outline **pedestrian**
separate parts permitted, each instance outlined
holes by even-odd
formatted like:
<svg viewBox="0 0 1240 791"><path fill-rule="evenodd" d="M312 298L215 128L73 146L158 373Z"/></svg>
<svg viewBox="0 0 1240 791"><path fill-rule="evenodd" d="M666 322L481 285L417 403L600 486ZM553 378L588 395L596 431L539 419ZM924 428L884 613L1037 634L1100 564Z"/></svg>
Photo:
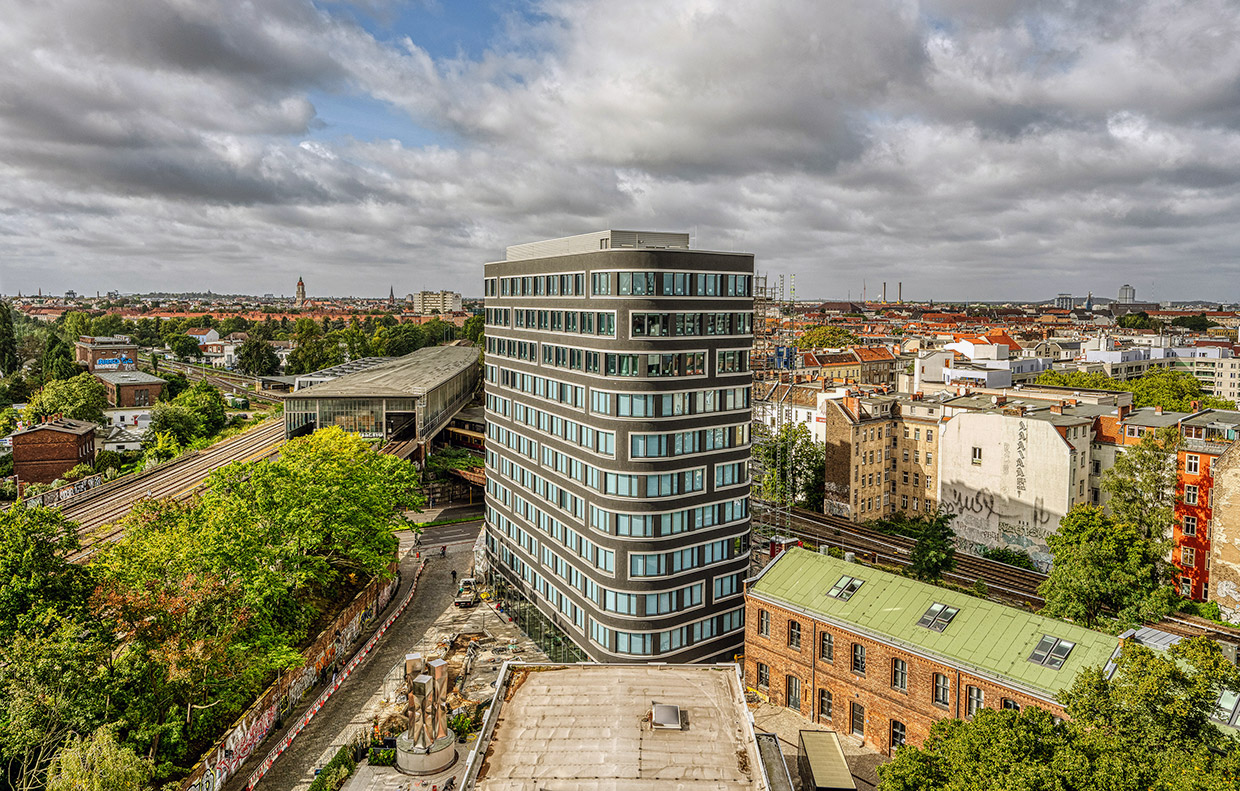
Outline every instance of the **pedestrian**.
<svg viewBox="0 0 1240 791"><path fill-rule="evenodd" d="M457 580L457 573L454 569L451 572L451 577L453 584L455 584Z"/></svg>
<svg viewBox="0 0 1240 791"><path fill-rule="evenodd" d="M441 558L446 558L446 545L442 545L444 546L441 546Z"/></svg>

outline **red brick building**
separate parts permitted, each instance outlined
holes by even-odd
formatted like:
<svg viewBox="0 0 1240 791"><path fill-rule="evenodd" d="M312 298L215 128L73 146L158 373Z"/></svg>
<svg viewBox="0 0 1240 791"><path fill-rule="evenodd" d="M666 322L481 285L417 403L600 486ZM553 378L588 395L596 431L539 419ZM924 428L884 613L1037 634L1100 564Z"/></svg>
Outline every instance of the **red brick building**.
<svg viewBox="0 0 1240 791"><path fill-rule="evenodd" d="M101 371L131 371L136 369L137 347L127 336L79 336L75 344L76 361L90 372Z"/></svg>
<svg viewBox="0 0 1240 791"><path fill-rule="evenodd" d="M1213 514L1214 498L1214 463L1240 434L1240 412L1208 409L1194 414L1178 424L1185 443L1178 455L1178 492L1172 538L1174 545L1172 559L1178 571L1178 584L1181 595L1197 601L1205 601L1210 587L1209 561L1211 550L1211 534L1209 528Z"/></svg>
<svg viewBox="0 0 1240 791"><path fill-rule="evenodd" d="M64 473L81 463L94 463L96 424L59 417L12 434L14 470L20 484L31 483L50 483L61 477Z"/></svg>
<svg viewBox="0 0 1240 791"><path fill-rule="evenodd" d="M1055 697L1084 667L1106 665L1120 646L1119 638L802 549L789 549L765 568L747 590L744 672L747 686L774 703L794 709L813 722L854 737L885 753L904 743L920 745L936 720L969 717L979 708L1043 707L1062 717L1063 712Z"/></svg>
<svg viewBox="0 0 1240 791"><path fill-rule="evenodd" d="M116 371L102 372L93 374L105 387L109 404L117 408L136 408L154 406L165 383L164 379L139 371Z"/></svg>

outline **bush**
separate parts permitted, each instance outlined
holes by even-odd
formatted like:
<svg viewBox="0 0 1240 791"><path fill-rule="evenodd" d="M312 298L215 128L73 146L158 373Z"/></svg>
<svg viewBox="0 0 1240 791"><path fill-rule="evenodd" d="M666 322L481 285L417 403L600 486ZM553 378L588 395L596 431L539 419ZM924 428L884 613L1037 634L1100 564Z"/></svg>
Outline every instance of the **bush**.
<svg viewBox="0 0 1240 791"><path fill-rule="evenodd" d="M1032 571L1038 571L1029 555L1023 551L1002 547L1000 548L985 548L980 553L981 558L1003 563Z"/></svg>
<svg viewBox="0 0 1240 791"><path fill-rule="evenodd" d="M335 755L313 780L306 791L337 791L344 783L356 768L356 763L353 759L350 747L346 746L340 748Z"/></svg>
<svg viewBox="0 0 1240 791"><path fill-rule="evenodd" d="M472 723L471 719L467 714L461 713L453 716L449 719L448 728L456 734L460 738L465 737L470 731Z"/></svg>
<svg viewBox="0 0 1240 791"><path fill-rule="evenodd" d="M396 762L396 750L393 748L381 748L371 747L369 751L368 761L371 766L395 766Z"/></svg>

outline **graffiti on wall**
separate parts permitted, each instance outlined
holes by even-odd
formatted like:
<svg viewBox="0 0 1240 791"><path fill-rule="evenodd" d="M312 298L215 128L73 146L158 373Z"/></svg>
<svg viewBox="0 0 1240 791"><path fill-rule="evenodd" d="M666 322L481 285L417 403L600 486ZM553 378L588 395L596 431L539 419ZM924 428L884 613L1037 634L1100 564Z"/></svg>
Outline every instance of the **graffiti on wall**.
<svg viewBox="0 0 1240 791"><path fill-rule="evenodd" d="M957 516L952 525L956 533L959 546L967 552L978 554L985 548L1005 548L1026 552L1041 571L1049 570L1052 558L1046 540L1055 530L1057 523L1056 515L1046 508L1043 497L1035 497L1033 503L1006 499L985 490L977 491L952 487L943 501L943 508Z"/></svg>

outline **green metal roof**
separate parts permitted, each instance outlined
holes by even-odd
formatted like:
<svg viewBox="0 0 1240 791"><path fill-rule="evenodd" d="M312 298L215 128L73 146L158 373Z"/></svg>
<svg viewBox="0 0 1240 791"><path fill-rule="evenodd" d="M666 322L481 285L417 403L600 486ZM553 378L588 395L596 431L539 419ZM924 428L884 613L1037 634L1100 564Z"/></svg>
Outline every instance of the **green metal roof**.
<svg viewBox="0 0 1240 791"><path fill-rule="evenodd" d="M1118 646L1118 638L1067 623L803 549L793 548L783 553L761 573L749 591L845 626L854 626L864 633L1008 680L1021 687L1048 697L1069 686L1079 671L1090 666L1105 666ZM1028 661L1038 643L1046 635L1076 643L1060 669ZM941 634L916 624L935 602L960 610ZM827 592L845 575L865 581L847 602L827 596Z"/></svg>

